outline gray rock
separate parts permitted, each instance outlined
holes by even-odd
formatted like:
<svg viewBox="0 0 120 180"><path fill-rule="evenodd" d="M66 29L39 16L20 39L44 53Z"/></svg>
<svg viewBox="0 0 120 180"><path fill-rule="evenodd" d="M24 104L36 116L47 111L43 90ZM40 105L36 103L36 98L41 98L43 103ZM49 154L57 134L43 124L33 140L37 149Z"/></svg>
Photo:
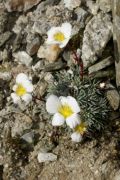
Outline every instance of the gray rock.
<svg viewBox="0 0 120 180"><path fill-rule="evenodd" d="M30 18L31 23L26 29L25 31L28 32L31 30L31 32L35 33L39 33L45 40L45 36L47 32L51 27L55 26L59 26L63 23L66 22L70 22L73 28L72 35L77 34L82 27L83 29L83 24L81 27L81 24L79 20L76 21L76 18L70 18L73 17L73 12L68 10L69 9L65 9L65 5L64 7L63 3L59 3L58 5L52 5L56 3L52 0L48 0L41 2L37 7L37 9L31 14L29 20ZM82 23L84 21L83 19ZM49 5L49 9L48 7Z"/></svg>
<svg viewBox="0 0 120 180"><path fill-rule="evenodd" d="M62 22L68 21L69 22L70 22L72 14L69 10L65 9L64 5L62 5L52 6L52 2L51 4L50 0L47 0L47 1L40 3L37 7L37 8L31 16L31 21L33 22L32 31L35 33L39 33L41 35L45 35L49 29L53 26L58 26L62 24ZM48 7L49 4L49 9Z"/></svg>
<svg viewBox="0 0 120 180"><path fill-rule="evenodd" d="M30 9L34 6L38 4L41 0L31 0L33 1L29 0L24 0L26 1L22 0L8 0L5 4L6 7L8 12L17 11L21 12L22 11L26 11Z"/></svg>
<svg viewBox="0 0 120 180"><path fill-rule="evenodd" d="M72 10L77 7L81 5L81 0L73 0L75 1L71 0L64 0L65 7L69 9L70 10Z"/></svg>
<svg viewBox="0 0 120 180"><path fill-rule="evenodd" d="M105 78L109 79L109 78L113 80L114 78L115 80L115 72L114 67L110 68L112 67L108 68L106 69L108 70L101 70L99 71L94 74L92 74L94 75L90 77L94 79L97 78L95 79L99 78L103 78L101 79Z"/></svg>
<svg viewBox="0 0 120 180"><path fill-rule="evenodd" d="M0 52L0 60L5 61L3 62L8 61L9 57L9 54L7 49L4 49L4 50Z"/></svg>
<svg viewBox="0 0 120 180"><path fill-rule="evenodd" d="M15 58L15 61L20 62L18 63L23 64L27 66L27 67L31 66L32 62L33 59L24 51L20 51L16 53L13 53L13 57Z"/></svg>
<svg viewBox="0 0 120 180"><path fill-rule="evenodd" d="M62 62L62 61L60 58L58 62L56 62L48 64L44 67L44 72L49 72L58 70L63 69L66 67L66 63Z"/></svg>
<svg viewBox="0 0 120 180"><path fill-rule="evenodd" d="M0 90L0 111L3 109L4 98L5 98L2 92ZM1 124L3 118L1 116L0 121ZM1 114L2 113L0 113L0 114Z"/></svg>
<svg viewBox="0 0 120 180"><path fill-rule="evenodd" d="M23 30L27 24L28 22L28 16L22 15L20 16L19 17L16 22L16 23L13 28L13 32L16 32L14 33L19 34L22 30L23 32Z"/></svg>
<svg viewBox="0 0 120 180"><path fill-rule="evenodd" d="M103 12L107 12L111 11L111 6L112 8L111 4L111 0L97 0L97 2L100 8Z"/></svg>
<svg viewBox="0 0 120 180"><path fill-rule="evenodd" d="M120 87L120 60L119 62L115 62L116 75L116 82L118 87Z"/></svg>
<svg viewBox="0 0 120 180"><path fill-rule="evenodd" d="M2 50L4 51L0 51L0 61L4 61L4 62L8 60L9 56L7 49Z"/></svg>
<svg viewBox="0 0 120 180"><path fill-rule="evenodd" d="M1 34L0 35L0 48L3 44L4 45L5 42L11 37L12 33L13 32L7 31Z"/></svg>
<svg viewBox="0 0 120 180"><path fill-rule="evenodd" d="M32 65L32 70L36 72L36 71L40 71L40 70L44 69L44 60L42 60L38 61L33 67Z"/></svg>
<svg viewBox="0 0 120 180"><path fill-rule="evenodd" d="M84 66L84 67L88 67L88 66L96 61L101 54L105 47L108 41L109 41L112 36L112 27L111 16L107 14L105 14L101 12L92 18L87 25L84 32L83 42L82 51L82 58Z"/></svg>
<svg viewBox="0 0 120 180"><path fill-rule="evenodd" d="M41 98L45 93L48 86L47 82L41 80L41 82L36 86L35 93L38 98Z"/></svg>
<svg viewBox="0 0 120 180"><path fill-rule="evenodd" d="M3 165L4 159L4 158L0 153L0 165Z"/></svg>
<svg viewBox="0 0 120 180"><path fill-rule="evenodd" d="M119 169L115 175L113 180L119 180L120 178L120 171Z"/></svg>
<svg viewBox="0 0 120 180"><path fill-rule="evenodd" d="M10 81L12 77L12 74L9 72L0 72L0 79L6 81Z"/></svg>
<svg viewBox="0 0 120 180"><path fill-rule="evenodd" d="M31 144L33 144L34 140L34 134L31 130L31 132L29 132L23 135L21 138L22 139L28 143Z"/></svg>
<svg viewBox="0 0 120 180"><path fill-rule="evenodd" d="M62 55L65 61L67 62L70 58L70 53L72 52L68 51L64 51Z"/></svg>
<svg viewBox="0 0 120 180"><path fill-rule="evenodd" d="M45 74L44 79L48 84L53 83L54 83L54 79L53 75L49 72Z"/></svg>
<svg viewBox="0 0 120 180"><path fill-rule="evenodd" d="M7 14L4 10L4 7L2 6L0 6L0 34L4 31L7 20Z"/></svg>
<svg viewBox="0 0 120 180"><path fill-rule="evenodd" d="M24 38L24 35L22 33L21 31L19 34L18 33L13 43L12 48L12 52L17 52L18 49L19 51L22 46L24 42L25 45L23 38Z"/></svg>
<svg viewBox="0 0 120 180"><path fill-rule="evenodd" d="M23 44L23 39L24 35L26 37L25 41L25 45L27 42L26 50L29 55L35 55L33 54L37 53L38 50L40 46L40 37L32 32L31 27L30 29L26 27L29 26L29 16L21 15L17 20L15 26L14 24L13 30L17 35L13 45L14 45L13 47L14 49L12 50L16 51L19 48L21 47L19 47L22 41Z"/></svg>
<svg viewBox="0 0 120 180"><path fill-rule="evenodd" d="M119 88L120 86L120 1L112 1L113 17L113 32L114 48L114 52L115 58L116 62L115 60L116 74L116 83Z"/></svg>
<svg viewBox="0 0 120 180"><path fill-rule="evenodd" d="M0 51L0 63L2 60L2 51Z"/></svg>
<svg viewBox="0 0 120 180"><path fill-rule="evenodd" d="M52 161L56 161L57 160L57 156L52 153L44 153L40 152L38 155L38 161L39 163Z"/></svg>
<svg viewBox="0 0 120 180"><path fill-rule="evenodd" d="M112 57L111 56L107 58L102 60L98 63L90 67L89 66L88 72L89 70L89 74L96 72L105 68L109 66L114 63L114 61Z"/></svg>
<svg viewBox="0 0 120 180"><path fill-rule="evenodd" d="M88 7L91 14L96 15L98 12L99 7L97 3L93 2L93 0L86 0L86 6Z"/></svg>
<svg viewBox="0 0 120 180"><path fill-rule="evenodd" d="M15 121L12 126L11 133L12 137L15 137L19 135L19 136L23 136L21 135L23 134L25 130L31 129L32 125L32 121L30 117L26 115L24 115L16 114L15 119Z"/></svg>
<svg viewBox="0 0 120 180"><path fill-rule="evenodd" d="M58 61L59 54L61 53L62 49L58 47L60 46L57 45L42 45L44 46L40 46L40 47L37 54L38 57L41 58L45 59L51 63L57 61Z"/></svg>
<svg viewBox="0 0 120 180"><path fill-rule="evenodd" d="M80 22L80 27L82 28L83 27L84 28L85 27L85 23L86 19L88 16L88 12L82 8L81 7L77 7L79 8L76 8L74 12L77 14L77 22Z"/></svg>
<svg viewBox="0 0 120 180"><path fill-rule="evenodd" d="M32 55L36 54L40 46L40 41L39 37L34 35L35 34L30 34L32 35L28 38L27 36L27 43L26 50L28 54L32 56Z"/></svg>
<svg viewBox="0 0 120 180"><path fill-rule="evenodd" d="M107 94L106 95L109 102L111 106L114 110L117 110L119 107L120 101L120 97L118 92L115 87L111 84L107 84L106 87L107 88L108 88Z"/></svg>
<svg viewBox="0 0 120 180"><path fill-rule="evenodd" d="M23 37L24 37L25 45L27 42L27 46L26 49L27 53L31 55L35 53L36 53L37 49L39 45L39 41L38 38L36 39L36 35L38 34L41 36L37 36L38 37L42 37L42 40L46 40L46 36L47 32L51 27L55 26L59 26L63 23L66 22L70 22L72 26L73 32L72 30L72 35L74 35L78 33L80 29L85 27L85 21L87 17L87 11L81 8L79 10L79 7L76 9L74 15L73 12L65 8L64 4L60 2L58 5L58 2L60 1L52 0L46 0L37 5L37 8L33 11L29 12L25 17L25 15L21 15L16 22L16 23L13 29L14 32L19 35L20 33L20 38L18 35L17 42L16 40L14 51L15 51L21 47L17 47L21 44L21 41L23 45ZM22 41L20 40L19 40L22 36ZM40 46L41 44L41 38L40 40ZM75 19L74 17L75 15Z"/></svg>

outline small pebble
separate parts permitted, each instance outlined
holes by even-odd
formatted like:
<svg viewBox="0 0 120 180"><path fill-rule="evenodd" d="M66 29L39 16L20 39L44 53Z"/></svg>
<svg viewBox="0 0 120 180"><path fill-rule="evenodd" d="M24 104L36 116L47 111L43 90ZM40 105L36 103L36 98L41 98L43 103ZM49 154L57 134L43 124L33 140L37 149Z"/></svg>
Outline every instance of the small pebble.
<svg viewBox="0 0 120 180"><path fill-rule="evenodd" d="M57 160L57 156L52 153L41 153L41 151L38 155L38 162L40 163L44 162L53 161Z"/></svg>

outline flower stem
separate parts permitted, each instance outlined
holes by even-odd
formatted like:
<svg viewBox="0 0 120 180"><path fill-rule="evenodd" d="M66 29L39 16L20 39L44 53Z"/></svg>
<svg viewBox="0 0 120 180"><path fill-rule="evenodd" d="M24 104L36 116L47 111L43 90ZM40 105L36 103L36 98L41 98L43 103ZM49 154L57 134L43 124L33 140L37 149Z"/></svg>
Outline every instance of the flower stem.
<svg viewBox="0 0 120 180"><path fill-rule="evenodd" d="M83 63L81 57L80 59L80 55L79 58L77 54L74 50L73 52L74 58L78 65L79 65L80 69L80 76L83 81L83 76L84 72L83 74L84 70Z"/></svg>

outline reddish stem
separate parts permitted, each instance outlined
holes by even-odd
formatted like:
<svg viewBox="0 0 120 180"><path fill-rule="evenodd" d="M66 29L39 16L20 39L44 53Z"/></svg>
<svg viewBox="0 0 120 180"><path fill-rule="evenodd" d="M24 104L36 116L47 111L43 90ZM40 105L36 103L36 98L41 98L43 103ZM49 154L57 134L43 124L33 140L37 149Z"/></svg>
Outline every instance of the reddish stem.
<svg viewBox="0 0 120 180"><path fill-rule="evenodd" d="M77 63L80 67L80 75L83 81L83 73L84 69L82 59L81 61L80 56L78 57L76 52L74 50L73 53L75 57L74 58Z"/></svg>

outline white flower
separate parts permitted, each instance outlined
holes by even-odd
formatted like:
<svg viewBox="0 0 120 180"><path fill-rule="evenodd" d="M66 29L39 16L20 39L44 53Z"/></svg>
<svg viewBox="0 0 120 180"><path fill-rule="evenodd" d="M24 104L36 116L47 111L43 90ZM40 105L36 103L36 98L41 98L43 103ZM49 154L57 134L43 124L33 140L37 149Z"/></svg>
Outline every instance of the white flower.
<svg viewBox="0 0 120 180"><path fill-rule="evenodd" d="M79 132L76 132L72 133L71 137L73 142L81 142L82 140L82 136Z"/></svg>
<svg viewBox="0 0 120 180"><path fill-rule="evenodd" d="M47 100L46 104L46 108L47 110L50 114L54 114L52 121L52 125L55 126L59 126L63 125L66 120L67 125L71 128L75 128L80 122L80 118L78 114L80 112L80 108L77 102L74 97L69 96L65 97L62 96L58 98L58 97L54 95L50 95Z"/></svg>
<svg viewBox="0 0 120 180"><path fill-rule="evenodd" d="M66 22L67 23L63 23L61 27L53 27L47 32L48 38L46 42L48 44L55 44L59 45L60 48L62 48L66 46L71 37L71 34L72 28L71 24Z"/></svg>
<svg viewBox="0 0 120 180"><path fill-rule="evenodd" d="M101 89L104 89L106 85L106 83L105 82L101 82L103 83L99 83L101 84L99 85Z"/></svg>
<svg viewBox="0 0 120 180"><path fill-rule="evenodd" d="M33 86L31 82L27 76L28 75L23 74L25 73L21 73L17 75L16 79L16 83L13 87L13 89L14 93L11 93L11 97L12 97L14 103L17 104L20 102L21 102L21 100L25 101L26 105L27 104L32 100L32 94L31 94L33 91Z"/></svg>
<svg viewBox="0 0 120 180"><path fill-rule="evenodd" d="M71 138L73 142L81 142L82 140L82 135L86 132L87 128L87 127L86 123L85 123L81 121L80 120L79 126L78 124L75 128L75 131L76 132L72 133Z"/></svg>

